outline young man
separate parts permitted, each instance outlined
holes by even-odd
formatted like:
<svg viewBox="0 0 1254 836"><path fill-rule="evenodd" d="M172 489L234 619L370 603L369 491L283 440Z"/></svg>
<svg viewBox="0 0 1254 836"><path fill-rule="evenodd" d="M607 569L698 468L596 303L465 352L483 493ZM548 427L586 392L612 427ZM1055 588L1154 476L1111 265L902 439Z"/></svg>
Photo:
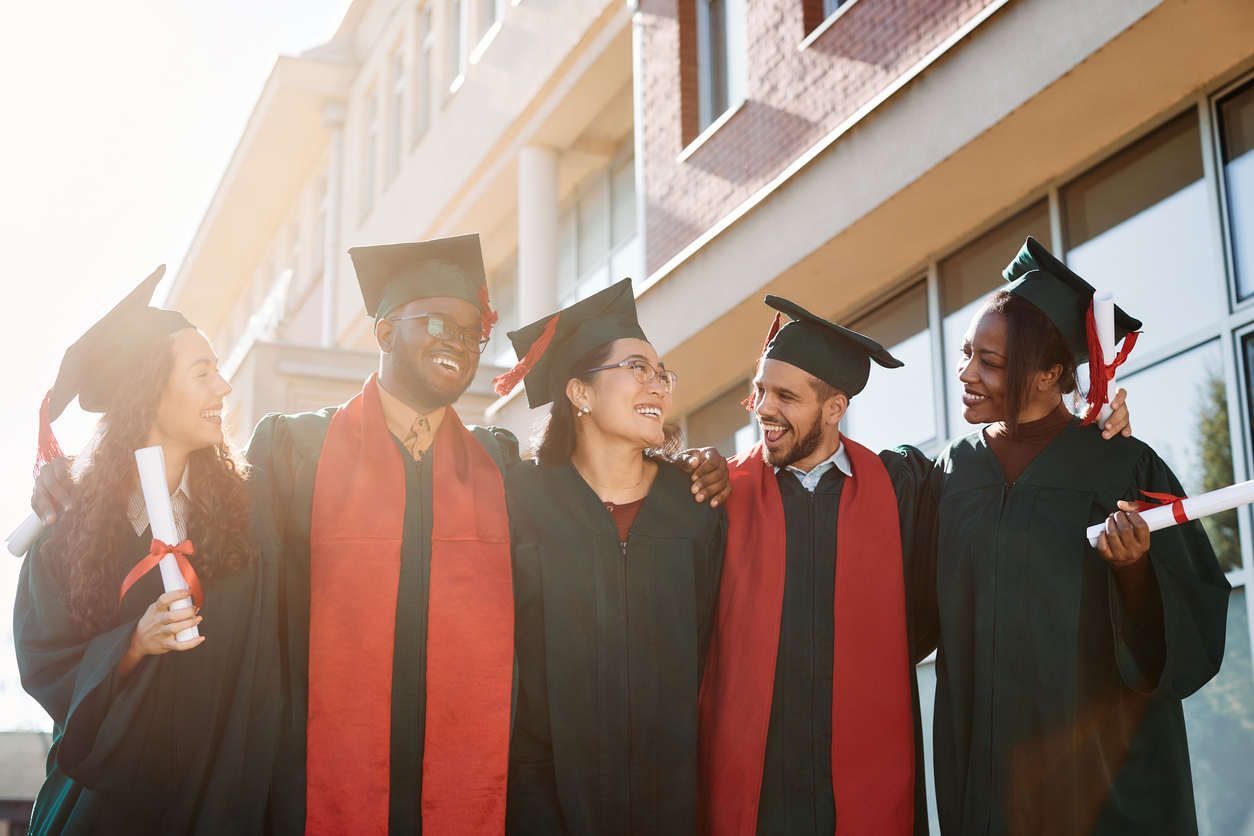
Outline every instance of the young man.
<svg viewBox="0 0 1254 836"><path fill-rule="evenodd" d="M503 830L512 687L513 606L502 470L518 460L517 441L503 430L464 427L451 406L472 383L494 314L490 309L477 234L446 239L349 250L380 349L380 370L349 403L314 413L268 416L260 422L249 445L248 458L274 476L274 513L284 540L280 594L287 716L271 802L278 833L312 832L498 834ZM725 462L702 450L692 489L697 499L722 503L727 489ZM63 461L42 471L32 504L47 520L64 494L69 469Z"/></svg>

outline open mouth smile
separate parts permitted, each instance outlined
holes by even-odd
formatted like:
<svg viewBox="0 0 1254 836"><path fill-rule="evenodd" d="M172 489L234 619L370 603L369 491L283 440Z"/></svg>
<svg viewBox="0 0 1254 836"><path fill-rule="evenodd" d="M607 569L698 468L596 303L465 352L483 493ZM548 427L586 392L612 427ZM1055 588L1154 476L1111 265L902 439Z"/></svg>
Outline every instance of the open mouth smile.
<svg viewBox="0 0 1254 836"><path fill-rule="evenodd" d="M445 355L436 355L431 358L432 365L444 372L453 375L460 375L462 371L462 363L455 358Z"/></svg>
<svg viewBox="0 0 1254 836"><path fill-rule="evenodd" d="M660 408L650 405L640 405L635 407L635 411L639 414L648 418L656 419L660 421L662 414Z"/></svg>
<svg viewBox="0 0 1254 836"><path fill-rule="evenodd" d="M222 414L223 408L220 406L212 409L201 411L201 418L215 424L220 425L222 421Z"/></svg>
<svg viewBox="0 0 1254 836"><path fill-rule="evenodd" d="M988 396L979 394L969 390L964 389L964 393L962 399L964 406L973 407L992 401Z"/></svg>
<svg viewBox="0 0 1254 836"><path fill-rule="evenodd" d="M786 435L789 430L787 426L759 418L760 425L764 439L768 446L775 446Z"/></svg>

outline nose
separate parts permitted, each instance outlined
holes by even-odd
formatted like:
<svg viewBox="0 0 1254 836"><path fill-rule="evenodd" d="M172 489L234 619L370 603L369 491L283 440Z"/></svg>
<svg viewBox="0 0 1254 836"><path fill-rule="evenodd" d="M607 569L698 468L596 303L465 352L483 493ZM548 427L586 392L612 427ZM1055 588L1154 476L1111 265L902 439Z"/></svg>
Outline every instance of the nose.
<svg viewBox="0 0 1254 836"><path fill-rule="evenodd" d="M979 381L979 376L973 372L973 358L964 356L960 359L957 367L958 375L958 379L963 383L975 383Z"/></svg>
<svg viewBox="0 0 1254 836"><path fill-rule="evenodd" d="M229 382L219 373L216 374L218 385L215 392L215 396L219 398L224 398L230 394L233 389Z"/></svg>

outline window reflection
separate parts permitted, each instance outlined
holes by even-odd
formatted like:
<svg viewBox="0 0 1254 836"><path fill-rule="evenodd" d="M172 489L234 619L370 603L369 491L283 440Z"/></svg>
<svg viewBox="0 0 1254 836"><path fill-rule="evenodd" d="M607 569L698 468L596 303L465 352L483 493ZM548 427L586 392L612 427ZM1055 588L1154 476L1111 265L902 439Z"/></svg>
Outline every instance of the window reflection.
<svg viewBox="0 0 1254 836"><path fill-rule="evenodd" d="M1151 446L1173 471L1189 496L1234 484L1226 389L1223 373L1220 344L1216 339L1120 381L1127 390L1134 435ZM1241 561L1236 509L1202 519L1223 570L1230 571L1241 566Z"/></svg>
<svg viewBox="0 0 1254 836"><path fill-rule="evenodd" d="M1002 271L1018 253L1029 234L1047 248L1052 249L1047 201L1040 201L944 260L939 265L943 319L943 334L946 412L948 419L948 436L952 438L966 434L975 429L962 418L962 386L957 377L957 366L962 356L963 337L974 315L988 295L1004 283Z"/></svg>
<svg viewBox="0 0 1254 836"><path fill-rule="evenodd" d="M866 388L852 400L841 430L852 439L875 451L905 444L920 444L936 437L931 341L928 326L926 282L921 283L848 326L877 340L906 366L898 369L885 369L873 363Z"/></svg>
<svg viewBox="0 0 1254 836"><path fill-rule="evenodd" d="M1061 190L1066 223L1068 265L1097 288L1114 292L1118 304L1145 324L1136 351L1142 354L1164 347L1216 321L1220 311L1219 261L1213 247L1201 155L1201 141L1196 114L1192 110L1106 161Z"/></svg>
<svg viewBox="0 0 1254 836"><path fill-rule="evenodd" d="M1246 589L1238 588L1230 595L1225 654L1219 674L1201 690L1184 701L1184 708L1200 836L1219 836L1254 832L1254 771L1250 767L1250 752L1254 750L1254 692Z"/></svg>
<svg viewBox="0 0 1254 836"><path fill-rule="evenodd" d="M692 412L688 417L687 432L687 443L693 447L715 446L723 456L729 457L745 451L758 442L758 428L752 412L746 409L742 402L750 393L750 381L746 379L705 406Z"/></svg>

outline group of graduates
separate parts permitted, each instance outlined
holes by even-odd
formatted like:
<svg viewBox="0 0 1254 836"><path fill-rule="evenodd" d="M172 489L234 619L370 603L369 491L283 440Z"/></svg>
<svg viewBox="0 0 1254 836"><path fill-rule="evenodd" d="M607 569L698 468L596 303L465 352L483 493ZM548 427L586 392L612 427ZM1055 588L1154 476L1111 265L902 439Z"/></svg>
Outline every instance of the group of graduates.
<svg viewBox="0 0 1254 836"><path fill-rule="evenodd" d="M910 446L877 453L840 434L840 422L872 370L903 365L875 341L770 295L775 317L748 398L763 440L728 463L713 450L686 451L668 418L676 382L639 325L630 279L508 334L521 361L494 383L502 395L523 382L531 408L551 405L520 461L518 440L504 429L465 427L452 406L472 382L494 322L477 235L350 250L380 352L380 369L348 403L312 413L264 417L241 454L221 430L228 392L209 341L179 313L148 307L156 273L70 347L44 406L34 506L49 525L25 558L13 619L23 685L53 717L56 735L31 825L32 834L662 834L874 836L927 833L921 712L914 665L936 650L935 780L942 835L1197 833L1182 701L1216 675L1223 655L1229 586L1198 521L1150 533L1137 512L1147 494L1182 495L1178 480L1151 448L1131 436L1121 395L1104 430L1092 421L1104 397L1072 415L1077 369L1091 354L1091 287L1030 237L968 329L959 365L965 419L976 426L932 460ZM160 445L181 544L153 540L133 452ZM76 395L83 409L104 413L90 463L73 478L48 425ZM166 592L153 565L166 553L177 557L192 589ZM1141 325L1118 310L1118 337ZM1083 530L1106 521L1095 549Z"/></svg>

